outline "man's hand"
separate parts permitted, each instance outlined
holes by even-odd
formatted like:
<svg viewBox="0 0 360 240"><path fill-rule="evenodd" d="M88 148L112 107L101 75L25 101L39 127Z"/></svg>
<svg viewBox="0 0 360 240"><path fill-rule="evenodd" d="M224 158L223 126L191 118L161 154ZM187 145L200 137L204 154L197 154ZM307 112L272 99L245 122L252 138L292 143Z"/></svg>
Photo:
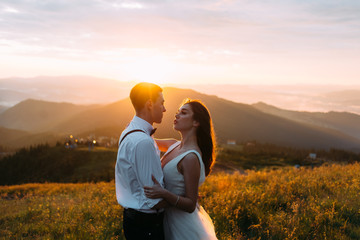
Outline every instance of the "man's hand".
<svg viewBox="0 0 360 240"><path fill-rule="evenodd" d="M147 197L151 199L163 198L163 197L167 190L163 188L160 184L153 175L152 178L152 179L155 184L151 187L147 186L144 186L144 192L146 196Z"/></svg>
<svg viewBox="0 0 360 240"><path fill-rule="evenodd" d="M166 208L170 206L168 202L164 200L162 200L153 207L151 208L154 209L159 209Z"/></svg>

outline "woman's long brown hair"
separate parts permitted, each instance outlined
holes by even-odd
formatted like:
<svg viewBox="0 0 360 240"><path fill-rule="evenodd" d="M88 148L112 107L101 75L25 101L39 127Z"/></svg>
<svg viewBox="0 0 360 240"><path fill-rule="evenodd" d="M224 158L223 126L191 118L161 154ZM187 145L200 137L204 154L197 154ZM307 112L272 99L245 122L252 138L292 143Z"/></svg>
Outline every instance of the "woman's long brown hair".
<svg viewBox="0 0 360 240"><path fill-rule="evenodd" d="M210 173L212 167L215 162L215 155L216 143L212 120L210 113L206 106L199 100L186 99L183 103L183 105L188 103L191 107L193 112L193 119L199 122L199 126L196 131L197 139L197 143L201 151L202 155L202 159L205 166L205 174L207 177Z"/></svg>

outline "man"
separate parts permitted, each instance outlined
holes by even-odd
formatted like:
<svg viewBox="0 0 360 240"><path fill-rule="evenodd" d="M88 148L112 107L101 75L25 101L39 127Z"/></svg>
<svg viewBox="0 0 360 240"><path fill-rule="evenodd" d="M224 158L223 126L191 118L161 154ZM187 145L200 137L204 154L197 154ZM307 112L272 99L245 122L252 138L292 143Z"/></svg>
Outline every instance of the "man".
<svg viewBox="0 0 360 240"><path fill-rule="evenodd" d="M136 113L136 114L128 126L122 133L119 140L119 145L115 173L116 195L119 204L123 206L124 210L123 215L123 228L126 239L164 239L163 232L163 208L166 202L161 199L147 199L144 193L143 187L153 185L152 174L163 186L163 175L160 160L160 153L158 148L151 135L154 130L152 126L155 123L161 123L163 114L166 110L164 104L164 100L161 88L155 84L149 83L139 83L133 87L130 93L130 98Z"/></svg>

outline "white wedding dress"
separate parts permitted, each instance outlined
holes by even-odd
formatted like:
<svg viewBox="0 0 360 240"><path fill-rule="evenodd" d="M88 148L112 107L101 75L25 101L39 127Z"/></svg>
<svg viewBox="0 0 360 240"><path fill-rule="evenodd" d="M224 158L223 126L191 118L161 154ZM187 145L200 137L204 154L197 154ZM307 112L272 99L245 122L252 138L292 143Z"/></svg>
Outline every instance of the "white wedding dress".
<svg viewBox="0 0 360 240"><path fill-rule="evenodd" d="M190 213L183 211L175 207L165 208L164 225L165 240L208 240L217 239L215 233L214 226L211 219L204 209L198 204L194 212ZM181 154L168 162L163 168L165 188L171 192L184 197L185 191L184 176L178 171L177 166L180 160L190 153L195 153L199 159L201 168L200 171L199 187L205 180L205 168L200 154L193 149ZM165 155L177 146L181 142L177 142L170 147Z"/></svg>

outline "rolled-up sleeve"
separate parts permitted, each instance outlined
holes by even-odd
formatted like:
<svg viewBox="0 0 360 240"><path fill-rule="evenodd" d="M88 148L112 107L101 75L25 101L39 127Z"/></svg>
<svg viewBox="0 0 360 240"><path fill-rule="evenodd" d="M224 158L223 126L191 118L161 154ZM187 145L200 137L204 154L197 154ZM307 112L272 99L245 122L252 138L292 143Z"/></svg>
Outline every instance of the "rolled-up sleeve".
<svg viewBox="0 0 360 240"><path fill-rule="evenodd" d="M154 182L152 180L152 174L162 186L164 186L163 179L163 174L161 166L160 159L159 155L158 155L153 142L152 139L142 139L136 146L135 154L134 170L138 179L138 181L141 187L154 185ZM150 209L163 199L150 199L146 197L143 190L142 190L141 194L140 201L146 204Z"/></svg>

